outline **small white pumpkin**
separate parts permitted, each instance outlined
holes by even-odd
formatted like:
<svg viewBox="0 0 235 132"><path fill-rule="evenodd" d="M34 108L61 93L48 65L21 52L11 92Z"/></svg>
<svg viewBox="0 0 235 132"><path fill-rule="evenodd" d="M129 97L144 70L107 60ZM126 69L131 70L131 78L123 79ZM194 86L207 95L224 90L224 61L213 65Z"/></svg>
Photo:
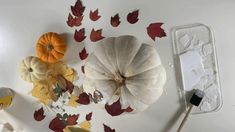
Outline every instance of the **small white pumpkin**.
<svg viewBox="0 0 235 132"><path fill-rule="evenodd" d="M26 58L20 63L20 75L23 80L30 82L35 82L43 80L47 78L48 68L47 69L47 64L43 62L38 58L36 57L30 56Z"/></svg>
<svg viewBox="0 0 235 132"><path fill-rule="evenodd" d="M132 112L139 112L144 110L153 103L161 96L166 79L166 73L159 56L156 50L152 45L144 44L140 43L135 37L131 36L122 36L118 37L113 37L105 39L98 44L94 52L89 57L85 65L85 74L86 78L83 85L85 91L91 92L98 89L103 95L104 104L105 103L111 104L117 101L120 97L120 102L123 109L127 108L129 105L134 111Z"/></svg>

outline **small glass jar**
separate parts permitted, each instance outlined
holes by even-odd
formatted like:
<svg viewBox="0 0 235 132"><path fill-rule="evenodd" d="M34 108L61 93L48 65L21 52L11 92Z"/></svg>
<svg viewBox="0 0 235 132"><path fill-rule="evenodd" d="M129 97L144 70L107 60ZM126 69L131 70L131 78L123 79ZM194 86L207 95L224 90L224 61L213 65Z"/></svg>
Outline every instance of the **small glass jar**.
<svg viewBox="0 0 235 132"><path fill-rule="evenodd" d="M1 87L0 90L0 110L3 109L5 109L9 107L12 103L14 96L14 92L9 88L5 88Z"/></svg>

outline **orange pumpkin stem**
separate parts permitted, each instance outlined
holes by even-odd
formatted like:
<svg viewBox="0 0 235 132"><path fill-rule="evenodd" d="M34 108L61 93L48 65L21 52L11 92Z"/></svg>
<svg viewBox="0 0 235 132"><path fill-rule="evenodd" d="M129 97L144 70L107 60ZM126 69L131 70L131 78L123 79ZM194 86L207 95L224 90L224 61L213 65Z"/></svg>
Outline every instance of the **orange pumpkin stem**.
<svg viewBox="0 0 235 132"><path fill-rule="evenodd" d="M54 49L53 45L52 44L48 44L47 47L47 51L50 51Z"/></svg>

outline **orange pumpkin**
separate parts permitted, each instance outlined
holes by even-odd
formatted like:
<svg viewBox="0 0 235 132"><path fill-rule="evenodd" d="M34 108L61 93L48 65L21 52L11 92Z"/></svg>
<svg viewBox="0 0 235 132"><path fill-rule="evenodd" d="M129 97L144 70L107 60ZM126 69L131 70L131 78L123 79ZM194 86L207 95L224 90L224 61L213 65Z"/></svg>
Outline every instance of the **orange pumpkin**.
<svg viewBox="0 0 235 132"><path fill-rule="evenodd" d="M36 45L36 49L37 55L39 58L45 62L54 63L63 58L64 55L66 50L66 46L67 46L62 38L59 34L52 32L48 32L50 33L43 34L39 39Z"/></svg>

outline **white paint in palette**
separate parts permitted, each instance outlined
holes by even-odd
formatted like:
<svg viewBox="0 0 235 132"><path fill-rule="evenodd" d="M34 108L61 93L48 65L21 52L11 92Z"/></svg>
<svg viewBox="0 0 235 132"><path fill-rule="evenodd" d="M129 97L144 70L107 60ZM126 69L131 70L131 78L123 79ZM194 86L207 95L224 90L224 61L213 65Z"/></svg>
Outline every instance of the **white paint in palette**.
<svg viewBox="0 0 235 132"><path fill-rule="evenodd" d="M193 90L193 86L200 82L200 80L204 74L205 71L202 64L202 59L200 55L197 51L187 51L187 52L180 55L180 60L181 70L183 82L183 86L184 90L189 91Z"/></svg>

